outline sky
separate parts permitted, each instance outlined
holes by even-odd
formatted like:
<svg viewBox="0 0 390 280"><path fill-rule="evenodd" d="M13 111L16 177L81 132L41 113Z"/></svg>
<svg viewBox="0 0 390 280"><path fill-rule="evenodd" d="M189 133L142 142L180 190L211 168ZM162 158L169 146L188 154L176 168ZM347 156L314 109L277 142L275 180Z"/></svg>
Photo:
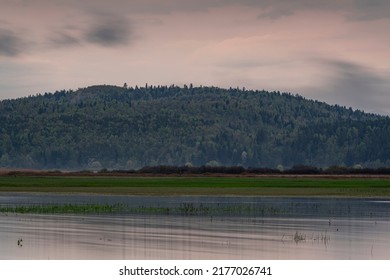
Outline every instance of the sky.
<svg viewBox="0 0 390 280"><path fill-rule="evenodd" d="M160 0L0 0L0 99L8 99L65 89L76 89L92 85L108 84L121 86L126 82L128 86L161 85L181 85L232 87L287 92L313 99L380 114L390 115L390 0L384 0Z"/></svg>

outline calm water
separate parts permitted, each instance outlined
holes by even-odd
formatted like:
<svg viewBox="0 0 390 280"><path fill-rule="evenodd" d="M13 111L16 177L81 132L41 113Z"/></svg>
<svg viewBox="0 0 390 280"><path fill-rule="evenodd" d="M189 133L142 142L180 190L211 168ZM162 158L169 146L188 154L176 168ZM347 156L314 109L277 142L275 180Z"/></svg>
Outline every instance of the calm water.
<svg viewBox="0 0 390 280"><path fill-rule="evenodd" d="M0 214L0 259L390 259L390 200L283 198L227 197L154 197L37 195L1 194L0 205L20 205L66 203L122 203L148 206L153 205L173 207L182 203L191 203L195 205L212 205L216 207L228 205L252 205L270 210L261 215L248 213L237 215L194 216L172 215L64 215Z"/></svg>

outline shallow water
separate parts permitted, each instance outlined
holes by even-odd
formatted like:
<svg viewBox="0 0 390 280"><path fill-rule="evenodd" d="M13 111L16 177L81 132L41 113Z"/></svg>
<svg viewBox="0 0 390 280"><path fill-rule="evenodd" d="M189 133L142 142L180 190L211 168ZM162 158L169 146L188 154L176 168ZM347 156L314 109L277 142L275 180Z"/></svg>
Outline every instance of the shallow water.
<svg viewBox="0 0 390 280"><path fill-rule="evenodd" d="M284 211L273 211L260 216L256 214L204 216L160 215L70 215L0 214L0 259L390 259L390 205L388 200L284 198L256 198L244 197L240 198L224 197L137 197L71 196L41 195L34 196L9 194L0 196L0 205L11 205L53 203L112 203L123 202L142 205L174 205L191 202L195 204L222 205L235 203L246 204L253 204Z"/></svg>

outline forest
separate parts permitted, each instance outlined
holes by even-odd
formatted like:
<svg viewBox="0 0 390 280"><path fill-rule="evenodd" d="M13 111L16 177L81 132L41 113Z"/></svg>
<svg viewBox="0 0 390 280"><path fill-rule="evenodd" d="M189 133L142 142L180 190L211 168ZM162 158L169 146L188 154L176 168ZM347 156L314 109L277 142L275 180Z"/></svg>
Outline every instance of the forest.
<svg viewBox="0 0 390 280"><path fill-rule="evenodd" d="M386 167L390 165L390 118L336 105L331 105L288 93L230 88L183 86L158 86L128 87L125 83L123 87L104 85L92 86L75 90L64 90L15 99L0 101L0 168L56 169L61 170L135 170L152 166L218 167L223 166L250 168L269 168L282 171L297 166L313 166L320 169L338 166L356 169Z"/></svg>

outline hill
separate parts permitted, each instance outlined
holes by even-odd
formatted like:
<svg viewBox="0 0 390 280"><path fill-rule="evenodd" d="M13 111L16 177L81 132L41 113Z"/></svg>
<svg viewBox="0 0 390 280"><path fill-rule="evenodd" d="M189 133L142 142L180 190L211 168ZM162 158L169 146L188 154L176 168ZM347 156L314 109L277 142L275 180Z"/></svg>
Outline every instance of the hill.
<svg viewBox="0 0 390 280"><path fill-rule="evenodd" d="M287 93L206 87L149 86L132 88L109 86L89 86L75 91L60 91L0 102L0 167L76 169L136 169L144 166L165 165L212 165L267 167L289 167L300 164L322 167L337 165L352 166L358 164L369 167L390 166L390 118L306 99L300 96Z"/></svg>

